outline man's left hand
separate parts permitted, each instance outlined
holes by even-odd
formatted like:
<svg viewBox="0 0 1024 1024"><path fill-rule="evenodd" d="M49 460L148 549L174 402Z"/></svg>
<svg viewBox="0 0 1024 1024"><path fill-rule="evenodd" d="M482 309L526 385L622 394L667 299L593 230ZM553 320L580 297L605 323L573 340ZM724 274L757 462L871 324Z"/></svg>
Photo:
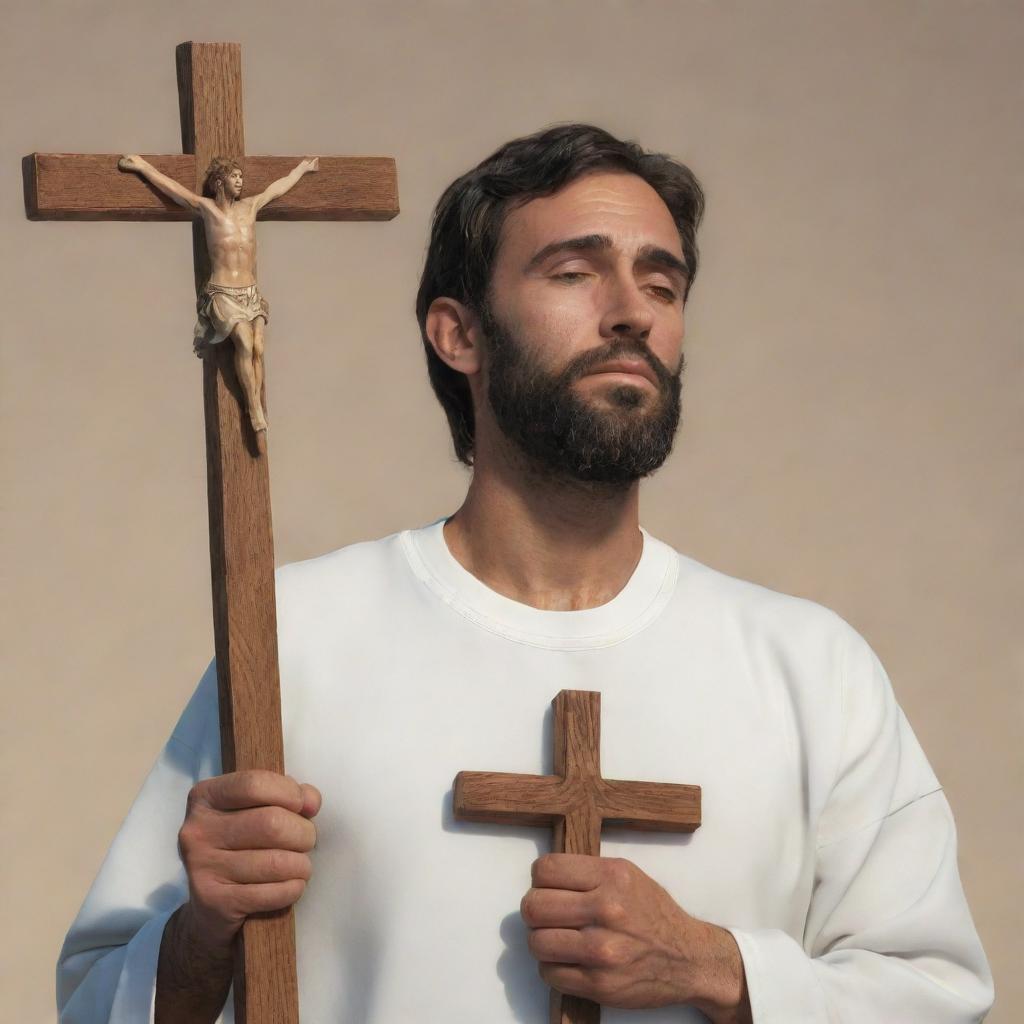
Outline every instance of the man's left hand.
<svg viewBox="0 0 1024 1024"><path fill-rule="evenodd" d="M730 933L686 913L663 888L629 860L568 854L546 854L533 863L531 888L520 903L523 919L530 928L528 943L545 983L563 993L583 997L614 1008L649 1008L679 1004L694 1005L717 1023L750 1021L741 956Z"/></svg>

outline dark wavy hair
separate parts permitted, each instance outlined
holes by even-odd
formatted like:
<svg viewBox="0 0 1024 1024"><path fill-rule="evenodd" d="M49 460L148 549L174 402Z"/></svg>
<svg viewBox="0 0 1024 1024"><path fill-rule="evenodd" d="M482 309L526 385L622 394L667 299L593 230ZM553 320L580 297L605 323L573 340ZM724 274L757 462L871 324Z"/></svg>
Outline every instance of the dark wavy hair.
<svg viewBox="0 0 1024 1024"><path fill-rule="evenodd" d="M665 154L649 153L633 142L619 140L603 129L587 124L556 125L507 143L447 187L435 208L427 254L416 300L416 312L427 361L430 383L447 416L457 459L472 466L475 436L475 424L471 393L465 375L449 367L437 355L426 334L426 316L433 301L439 297L454 298L479 314L485 313L488 288L504 221L509 212L533 199L552 194L586 174L607 169L638 175L661 196L676 223L688 272L687 295L698 270L697 229L704 212L704 193L691 169Z"/></svg>
<svg viewBox="0 0 1024 1024"><path fill-rule="evenodd" d="M216 198L218 187L225 182L231 173L235 170L244 171L241 165L235 158L218 156L213 158L204 178L203 191L204 195Z"/></svg>

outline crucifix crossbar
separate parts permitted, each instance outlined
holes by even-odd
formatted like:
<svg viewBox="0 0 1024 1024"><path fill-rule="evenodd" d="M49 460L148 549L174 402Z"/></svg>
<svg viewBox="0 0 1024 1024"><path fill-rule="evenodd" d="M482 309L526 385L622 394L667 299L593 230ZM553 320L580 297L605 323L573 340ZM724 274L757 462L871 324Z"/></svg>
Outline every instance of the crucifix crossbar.
<svg viewBox="0 0 1024 1024"><path fill-rule="evenodd" d="M211 568L223 772L258 768L284 772L278 663L273 548L268 462L262 439L249 429L242 390L233 365L231 343L212 345L203 362ZM148 157L150 165L200 195L205 171L215 156L234 159L243 165L247 191L261 192L295 166L299 158L244 156L240 43L184 43L177 47L176 58L183 154ZM194 215L138 176L118 169L119 155L32 154L22 159L26 214L32 220L185 221ZM392 157L320 157L319 171L259 211L259 220L389 220L398 213L397 176ZM298 1002L293 913L289 910L251 916L246 920L236 952L234 986L237 1024L298 1024ZM193 219L193 260L197 294L210 278L210 259L202 224Z"/></svg>
<svg viewBox="0 0 1024 1024"><path fill-rule="evenodd" d="M692 832L701 824L701 788L695 785L609 780L602 778L600 767L600 692L563 690L554 698L554 775L547 776L492 772L458 772L453 787L454 816L457 820L553 827L553 852L599 856L602 824L640 831ZM551 1024L599 1024L600 1007L591 1001L551 991Z"/></svg>

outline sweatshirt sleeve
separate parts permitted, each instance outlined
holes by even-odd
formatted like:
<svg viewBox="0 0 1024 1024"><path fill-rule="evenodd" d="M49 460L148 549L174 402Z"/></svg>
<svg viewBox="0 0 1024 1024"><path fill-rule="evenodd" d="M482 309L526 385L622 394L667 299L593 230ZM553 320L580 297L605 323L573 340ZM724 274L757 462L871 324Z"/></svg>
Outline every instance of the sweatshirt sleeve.
<svg viewBox="0 0 1024 1024"><path fill-rule="evenodd" d="M153 1021L158 955L165 925L174 911L188 899L187 877L178 852L177 838L190 788L202 778L220 774L220 749L215 666L211 664L143 785L108 852L63 945L57 964L57 1002L60 1024L140 1024ZM230 995L221 1022L229 1024L233 1018Z"/></svg>
<svg viewBox="0 0 1024 1024"><path fill-rule="evenodd" d="M957 836L950 806L895 696L882 665L864 639L847 626L842 692L843 736L835 780L818 824L813 891L801 942L780 929L731 929L743 958L754 1024L863 1024L893 1021L926 1021L930 1024L966 1024L983 1020L993 1001L993 979L964 895L957 864Z"/></svg>

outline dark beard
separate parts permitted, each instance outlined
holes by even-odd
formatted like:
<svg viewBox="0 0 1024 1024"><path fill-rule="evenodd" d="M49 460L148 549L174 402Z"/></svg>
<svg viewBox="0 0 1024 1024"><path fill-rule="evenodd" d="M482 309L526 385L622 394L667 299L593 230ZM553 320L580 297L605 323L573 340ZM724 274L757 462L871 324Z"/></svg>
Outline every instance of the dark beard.
<svg viewBox="0 0 1024 1024"><path fill-rule="evenodd" d="M488 342L488 400L502 434L524 455L535 470L548 477L602 483L620 491L659 468L669 454L680 422L682 357L678 371L673 375L643 343L626 337L576 357L560 373L550 374L531 359L522 343L500 325L486 306L481 313L481 323ZM604 362L626 356L641 358L657 376L659 392L654 408L643 410L645 396L635 386L623 385L606 393L613 408L596 408L573 391L573 383Z"/></svg>

